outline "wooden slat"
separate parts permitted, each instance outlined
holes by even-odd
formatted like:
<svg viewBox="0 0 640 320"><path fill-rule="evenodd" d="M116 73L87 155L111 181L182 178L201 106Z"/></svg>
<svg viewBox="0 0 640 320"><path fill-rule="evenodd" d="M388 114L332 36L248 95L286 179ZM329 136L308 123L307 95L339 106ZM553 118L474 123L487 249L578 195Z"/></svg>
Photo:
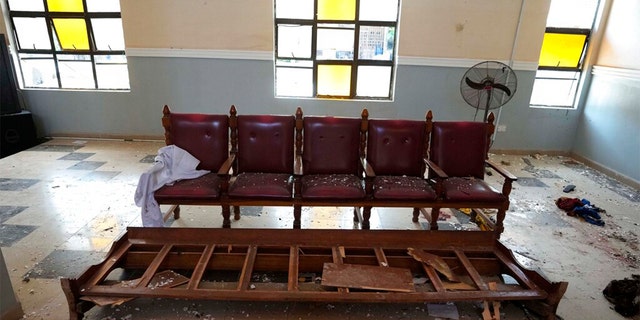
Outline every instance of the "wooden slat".
<svg viewBox="0 0 640 320"><path fill-rule="evenodd" d="M199 260L193 272L187 288L190 290L197 289L199 283L211 257L216 245L210 244L205 247Z"/></svg>
<svg viewBox="0 0 640 320"><path fill-rule="evenodd" d="M332 258L334 263L337 264L342 264L343 262L343 256L345 256L344 247L332 247ZM341 287L336 290L341 293L348 293L349 289L347 288Z"/></svg>
<svg viewBox="0 0 640 320"><path fill-rule="evenodd" d="M111 251L108 257L101 266L87 282L82 289L95 286L105 278L117 263L119 263L123 256L127 254L129 249L131 246L131 242L127 241L116 248L112 253ZM118 241L119 244L122 241Z"/></svg>
<svg viewBox="0 0 640 320"><path fill-rule="evenodd" d="M375 247L374 250L379 265L385 267L389 266L386 256L384 253L383 249L380 247Z"/></svg>
<svg viewBox="0 0 640 320"><path fill-rule="evenodd" d="M148 267L138 283L135 287L146 287L152 279L156 273L159 267L162 262L166 257L173 247L173 244L165 244L162 248L156 255L155 257Z"/></svg>
<svg viewBox="0 0 640 320"><path fill-rule="evenodd" d="M243 267L241 273L238 285L238 290L247 290L250 282L257 253L257 245L252 245L248 247L247 253Z"/></svg>
<svg viewBox="0 0 640 320"><path fill-rule="evenodd" d="M526 276L522 270L505 255L501 251L495 250L494 252L497 258L511 271L513 276L517 279L519 283L523 284L529 289L537 290L541 290L537 285Z"/></svg>
<svg viewBox="0 0 640 320"><path fill-rule="evenodd" d="M444 287L442 282L438 275L438 274L433 267L424 263L422 263L423 268L437 292L445 292L446 290Z"/></svg>
<svg viewBox="0 0 640 320"><path fill-rule="evenodd" d="M486 283L482 279L482 278L470 261L464 253L460 249L455 249L454 251L456 255L477 287L484 291L489 289Z"/></svg>
<svg viewBox="0 0 640 320"><path fill-rule="evenodd" d="M298 270L299 264L299 246L291 246L290 249L289 260L288 283L288 291L297 291L298 289L299 274Z"/></svg>

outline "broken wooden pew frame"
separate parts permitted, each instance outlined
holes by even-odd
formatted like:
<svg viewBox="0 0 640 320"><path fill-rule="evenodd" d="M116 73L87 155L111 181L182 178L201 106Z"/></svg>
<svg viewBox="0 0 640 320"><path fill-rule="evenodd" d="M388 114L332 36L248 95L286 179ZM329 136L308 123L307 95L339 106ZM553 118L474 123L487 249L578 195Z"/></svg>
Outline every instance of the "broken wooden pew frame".
<svg viewBox="0 0 640 320"><path fill-rule="evenodd" d="M77 279L62 278L61 283L69 305L70 319L79 319L100 300L124 301L136 298L171 298L209 300L263 301L298 301L363 303L412 303L466 301L499 301L514 300L523 301L528 308L550 319L555 319L555 311L569 283L551 282L537 272L522 267L507 248L491 232L469 231L462 235L457 231L380 230L262 229L257 230L190 228L142 228L130 227L122 237L115 242L104 261L88 268ZM344 287L328 287L313 281L305 281L305 275L312 274L321 275L325 264L373 266L408 269L414 277L424 277L429 280L424 284L416 284L414 291L400 292L377 289L369 290ZM432 266L418 261L408 254L407 247L441 257L467 288L461 290L460 284L451 283ZM154 275L170 270L187 278L184 283L174 287L150 285ZM258 277L264 274L277 275L268 283L263 283ZM503 281L504 274L512 277L518 284ZM490 282L497 282L497 290L489 289ZM394 284L380 284L381 289Z"/></svg>

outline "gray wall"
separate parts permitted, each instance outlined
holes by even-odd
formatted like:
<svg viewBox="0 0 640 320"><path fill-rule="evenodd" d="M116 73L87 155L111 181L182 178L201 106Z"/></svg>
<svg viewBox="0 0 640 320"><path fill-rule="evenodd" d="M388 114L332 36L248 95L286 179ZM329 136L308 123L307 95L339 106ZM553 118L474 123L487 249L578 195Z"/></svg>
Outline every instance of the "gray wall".
<svg viewBox="0 0 640 320"><path fill-rule="evenodd" d="M33 113L41 136L76 136L116 138L161 138L163 133L160 121L162 105L167 104L176 112L194 112L227 113L233 103L241 114L262 113L293 114L297 106L301 106L306 115L359 116L363 108L368 108L371 118L396 118L423 119L427 110L432 109L436 120L473 120L475 109L467 105L460 96L459 82L467 68L400 65L397 72L395 102L317 100L309 99L277 99L273 93L273 66L272 61L186 58L129 57L132 92L86 92L39 90L25 90L23 94L27 106ZM518 91L502 110L499 124L506 125L508 131L496 133L495 149L569 152L572 146L572 139L577 123L578 112L528 108L534 71L518 71ZM479 111L478 120L483 116Z"/></svg>
<svg viewBox="0 0 640 320"><path fill-rule="evenodd" d="M593 77L585 105L575 134L576 138L572 151L576 154L587 159L624 177L629 178L640 184L640 78L630 79L622 77L595 74Z"/></svg>

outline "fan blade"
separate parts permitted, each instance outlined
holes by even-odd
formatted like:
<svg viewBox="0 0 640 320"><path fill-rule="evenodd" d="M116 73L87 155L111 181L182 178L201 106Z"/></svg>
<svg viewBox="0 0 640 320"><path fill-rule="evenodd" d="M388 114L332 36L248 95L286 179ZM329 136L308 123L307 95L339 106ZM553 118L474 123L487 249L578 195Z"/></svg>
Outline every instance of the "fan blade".
<svg viewBox="0 0 640 320"><path fill-rule="evenodd" d="M481 83L476 83L471 80L467 77L465 77L465 81L468 86L472 88L477 90L481 90L485 88L485 85Z"/></svg>
<svg viewBox="0 0 640 320"><path fill-rule="evenodd" d="M498 89L503 90L509 97L511 94L511 90L506 86L502 84L492 84L492 87Z"/></svg>

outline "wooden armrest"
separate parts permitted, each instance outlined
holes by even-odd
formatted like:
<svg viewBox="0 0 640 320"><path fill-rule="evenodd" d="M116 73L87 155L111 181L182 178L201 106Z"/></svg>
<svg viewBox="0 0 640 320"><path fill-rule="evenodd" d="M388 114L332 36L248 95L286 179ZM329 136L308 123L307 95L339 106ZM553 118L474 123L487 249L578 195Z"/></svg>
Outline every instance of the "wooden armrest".
<svg viewBox="0 0 640 320"><path fill-rule="evenodd" d="M294 175L297 176L301 176L303 175L303 171L302 156L300 155L296 155L294 159Z"/></svg>
<svg viewBox="0 0 640 320"><path fill-rule="evenodd" d="M428 167L430 169L437 175L437 178L439 178L443 179L448 178L448 175L436 164L430 160L424 159L425 163Z"/></svg>
<svg viewBox="0 0 640 320"><path fill-rule="evenodd" d="M233 152L225 161L221 166L219 170L218 171L218 175L221 176L228 176L231 170L233 163L236 158L236 156Z"/></svg>
<svg viewBox="0 0 640 320"><path fill-rule="evenodd" d="M363 167L365 175L368 178L373 178L376 176L375 172L373 168L368 162L366 159L366 158L361 157L360 159L362 167Z"/></svg>
<svg viewBox="0 0 640 320"><path fill-rule="evenodd" d="M487 160L485 161L487 165L496 171L506 179L512 181L516 181L517 179L517 177L512 174L508 171L494 163L490 161Z"/></svg>

